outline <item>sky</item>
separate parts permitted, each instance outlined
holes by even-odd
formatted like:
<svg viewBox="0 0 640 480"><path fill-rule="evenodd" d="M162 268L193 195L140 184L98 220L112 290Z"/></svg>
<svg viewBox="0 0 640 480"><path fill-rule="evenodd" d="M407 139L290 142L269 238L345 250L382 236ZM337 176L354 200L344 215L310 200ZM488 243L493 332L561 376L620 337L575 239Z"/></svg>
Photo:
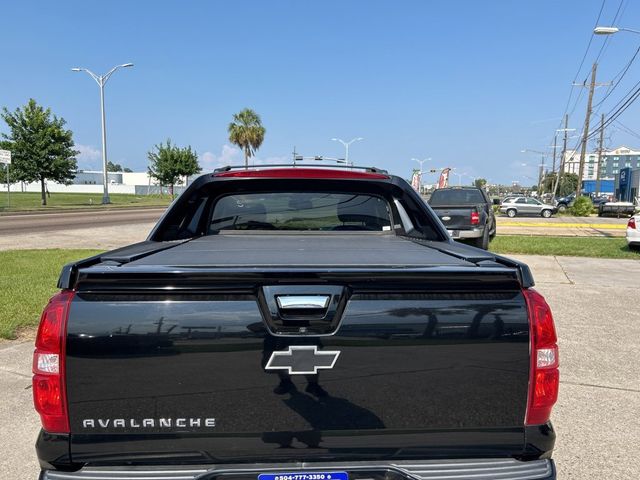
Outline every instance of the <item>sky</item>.
<svg viewBox="0 0 640 480"><path fill-rule="evenodd" d="M71 67L83 67L102 74L115 65L133 61L134 67L117 71L105 86L108 159L137 171L146 171L148 151L168 138L180 146L190 145L198 152L203 171L244 161L239 150L229 143L227 129L233 114L248 106L260 114L267 133L255 163L290 163L292 149L305 156L344 157L344 147L330 139L364 137L350 147L350 159L354 164L380 167L407 178L418 164L411 158L428 159L423 168L454 167L460 175L453 180L468 183L477 176L495 183L536 183L540 154L520 153L522 149L549 151L569 98L570 128L583 129L587 89L571 86L574 78L583 83L606 37L594 36L580 71L576 75L602 6L600 25L610 25L618 12L616 26L640 29L640 1L619 0L521 1L241 1L171 1L47 2L0 0L3 39L0 43L0 106L13 110L33 98L64 119L74 134L80 169L101 169L100 103L98 86L87 74L71 72ZM598 62L598 82L613 79L625 66L640 45L640 35L621 31L610 38ZM596 113L608 113L640 78L640 62L638 58ZM617 127L607 130L607 147L623 145L640 148L640 138ZM640 101L626 110L619 120L634 133L640 132ZM596 88L594 104L605 96L610 87ZM424 179L431 183L437 175L431 174ZM0 132L8 131L0 121Z"/></svg>

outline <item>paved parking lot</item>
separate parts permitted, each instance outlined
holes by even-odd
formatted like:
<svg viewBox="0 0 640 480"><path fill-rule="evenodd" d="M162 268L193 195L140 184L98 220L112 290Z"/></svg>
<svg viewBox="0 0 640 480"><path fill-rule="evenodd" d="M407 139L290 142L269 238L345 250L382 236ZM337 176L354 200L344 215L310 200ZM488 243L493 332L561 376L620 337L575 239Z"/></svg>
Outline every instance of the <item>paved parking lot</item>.
<svg viewBox="0 0 640 480"><path fill-rule="evenodd" d="M640 311L638 307L638 286L640 282L640 264L634 260L608 260L565 257L543 257L521 256L533 269L540 290L546 297L554 310L561 346L561 388L559 401L553 413L553 419L558 435L555 457L561 479L611 478L619 480L640 478L640 454L637 447L640 430ZM0 444L4 453L0 456L0 478L16 480L35 480L38 472L33 446L38 430L38 420L32 409L30 383L31 355L32 347L30 342L15 343L7 342L0 345Z"/></svg>

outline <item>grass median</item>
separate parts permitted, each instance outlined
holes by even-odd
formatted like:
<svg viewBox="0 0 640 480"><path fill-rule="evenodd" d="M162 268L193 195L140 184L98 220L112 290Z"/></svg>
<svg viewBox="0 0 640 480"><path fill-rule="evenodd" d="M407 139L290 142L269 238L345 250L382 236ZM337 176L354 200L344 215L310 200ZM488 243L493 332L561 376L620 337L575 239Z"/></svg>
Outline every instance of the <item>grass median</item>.
<svg viewBox="0 0 640 480"><path fill-rule="evenodd" d="M37 326L43 308L48 300L56 291L56 283L62 266L72 261L94 255L100 251L94 250L68 250L55 249L51 250L24 250L0 251L0 263L3 268L0 277L0 338L13 339L22 329Z"/></svg>
<svg viewBox="0 0 640 480"><path fill-rule="evenodd" d="M7 192L3 190L0 194L0 212L44 211L62 209L98 209L118 207L157 206L167 206L171 201L171 196L120 194L110 194L111 205L101 205L102 193L52 193L47 200L48 206L42 206L40 192L11 192L8 204Z"/></svg>
<svg viewBox="0 0 640 480"><path fill-rule="evenodd" d="M75 250L52 249L48 250L24 250L0 251L0 261L4 269L0 277L0 338L13 339L23 330L37 326L41 312L48 299L56 290L56 282L62 266L69 262L97 254L100 250ZM640 252L629 250L623 238L558 237L536 236L497 236L491 244L491 251L502 254L519 254L548 255L640 259Z"/></svg>
<svg viewBox="0 0 640 480"><path fill-rule="evenodd" d="M527 236L521 235L499 235L490 244L490 251L500 254L519 254L565 256L573 256L620 259L635 259L640 260L640 251L630 250L624 238L580 237Z"/></svg>

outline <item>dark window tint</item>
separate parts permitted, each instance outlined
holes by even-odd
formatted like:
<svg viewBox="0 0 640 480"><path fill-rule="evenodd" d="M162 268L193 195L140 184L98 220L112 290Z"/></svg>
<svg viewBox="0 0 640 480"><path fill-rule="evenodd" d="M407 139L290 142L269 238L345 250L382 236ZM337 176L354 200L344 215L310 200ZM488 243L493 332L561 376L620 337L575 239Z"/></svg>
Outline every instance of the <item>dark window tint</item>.
<svg viewBox="0 0 640 480"><path fill-rule="evenodd" d="M313 192L280 192L276 193L258 193L224 196L214 204L210 226L210 232L225 230L269 230L336 231L343 230L366 231L391 231L391 224L388 205L386 201L376 196L352 194Z"/></svg>
<svg viewBox="0 0 640 480"><path fill-rule="evenodd" d="M431 196L429 202L432 206L445 205L467 205L471 204L486 203L480 191L475 189L452 189L450 190L435 190Z"/></svg>

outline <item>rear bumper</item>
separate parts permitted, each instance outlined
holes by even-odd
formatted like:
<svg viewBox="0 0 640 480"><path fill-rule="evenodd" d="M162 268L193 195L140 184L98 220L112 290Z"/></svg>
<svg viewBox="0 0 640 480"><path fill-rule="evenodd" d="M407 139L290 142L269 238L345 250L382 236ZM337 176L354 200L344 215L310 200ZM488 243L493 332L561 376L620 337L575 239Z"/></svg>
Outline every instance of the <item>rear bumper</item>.
<svg viewBox="0 0 640 480"><path fill-rule="evenodd" d="M630 244L636 245L640 244L640 230L635 229L627 228L626 233L626 238L627 244L632 245Z"/></svg>
<svg viewBox="0 0 640 480"><path fill-rule="evenodd" d="M461 239L478 238L483 237L484 227L480 228L475 228L467 230L448 229L449 235L454 239Z"/></svg>
<svg viewBox="0 0 640 480"><path fill-rule="evenodd" d="M347 471L350 480L372 479L377 480L401 480L458 479L471 478L475 479L530 480L556 480L556 473L553 460L545 459L526 461L511 459L465 459L456 460L382 462L325 463L317 462L310 463L247 465L248 464L193 467L87 467L75 472L43 471L39 480L98 480L102 479L135 480L223 480L227 479L240 480L255 480L260 473L330 472Z"/></svg>

